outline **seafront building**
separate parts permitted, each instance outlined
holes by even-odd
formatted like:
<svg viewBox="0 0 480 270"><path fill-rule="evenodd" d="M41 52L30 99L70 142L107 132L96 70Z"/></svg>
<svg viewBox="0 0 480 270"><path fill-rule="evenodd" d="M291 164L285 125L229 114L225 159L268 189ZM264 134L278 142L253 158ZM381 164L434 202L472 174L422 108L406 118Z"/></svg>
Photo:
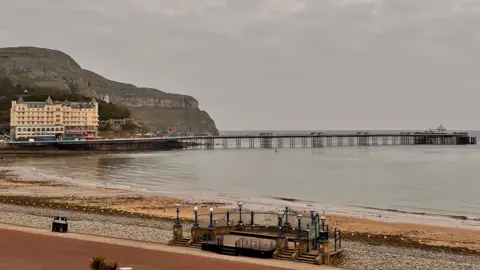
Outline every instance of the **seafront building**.
<svg viewBox="0 0 480 270"><path fill-rule="evenodd" d="M10 117L10 124L11 130L10 134L12 139L22 139L49 138L53 137L60 138L72 137L79 138L87 138L96 137L98 133L98 104L94 97L90 102L66 102L53 101L49 96L45 102L26 102L21 96L18 100L12 101Z"/></svg>

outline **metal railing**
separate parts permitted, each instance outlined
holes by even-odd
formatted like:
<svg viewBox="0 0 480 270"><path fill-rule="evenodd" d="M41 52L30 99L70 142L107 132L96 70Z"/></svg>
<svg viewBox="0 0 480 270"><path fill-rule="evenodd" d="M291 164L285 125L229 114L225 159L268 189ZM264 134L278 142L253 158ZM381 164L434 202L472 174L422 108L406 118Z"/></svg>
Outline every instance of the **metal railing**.
<svg viewBox="0 0 480 270"><path fill-rule="evenodd" d="M299 223L299 218L295 215L284 215L280 217L278 213L270 212L244 212L234 211L230 212L226 212L207 214L198 214L197 217L198 226L206 228L213 226L213 227L224 226L235 226L239 224L254 226L262 226L281 227L288 224L292 227L297 229L300 225L300 230L308 230L313 232L315 228L314 224L316 221L311 219L311 217L302 217Z"/></svg>

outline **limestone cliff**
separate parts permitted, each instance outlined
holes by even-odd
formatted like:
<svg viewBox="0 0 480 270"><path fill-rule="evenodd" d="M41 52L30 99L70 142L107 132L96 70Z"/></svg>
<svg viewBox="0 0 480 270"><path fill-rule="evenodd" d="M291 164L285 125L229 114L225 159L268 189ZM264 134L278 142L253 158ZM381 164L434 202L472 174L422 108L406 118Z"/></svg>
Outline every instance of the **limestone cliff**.
<svg viewBox="0 0 480 270"><path fill-rule="evenodd" d="M34 47L12 47L8 48L0 48L0 77L7 76L13 83L32 88L38 87L58 91L74 92L87 96L94 96L98 99L104 99L107 95L112 103L124 105L130 109L132 116L154 128L178 127L179 131L202 133L218 133L215 123L207 113L199 109L198 101L192 96L168 93L152 88L141 88L134 85L109 80L91 71L84 69L70 56L60 51Z"/></svg>

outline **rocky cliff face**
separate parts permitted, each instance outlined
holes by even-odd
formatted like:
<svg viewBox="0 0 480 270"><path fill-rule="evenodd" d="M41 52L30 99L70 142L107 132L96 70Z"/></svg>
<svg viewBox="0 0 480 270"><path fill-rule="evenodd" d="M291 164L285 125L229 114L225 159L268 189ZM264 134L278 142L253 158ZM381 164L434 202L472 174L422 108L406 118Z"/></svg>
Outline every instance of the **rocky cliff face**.
<svg viewBox="0 0 480 270"><path fill-rule="evenodd" d="M218 132L214 122L206 112L199 109L198 101L191 96L168 93L152 88L139 88L134 85L109 80L91 71L84 69L70 56L60 51L33 47L14 47L10 48L0 48L0 76L6 76L15 84L33 88L38 87L51 89L55 91L77 92L82 95L93 96L99 99L104 99L107 95L111 102L127 106L132 113L132 117L137 119L155 128L178 127L179 131L204 133L205 132L214 133Z"/></svg>

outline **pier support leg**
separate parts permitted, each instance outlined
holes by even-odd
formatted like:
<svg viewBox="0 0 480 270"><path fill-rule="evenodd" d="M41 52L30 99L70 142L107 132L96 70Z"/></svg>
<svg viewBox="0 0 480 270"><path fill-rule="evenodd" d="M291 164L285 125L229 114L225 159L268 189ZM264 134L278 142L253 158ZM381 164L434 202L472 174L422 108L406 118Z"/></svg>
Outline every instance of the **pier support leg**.
<svg viewBox="0 0 480 270"><path fill-rule="evenodd" d="M316 148L323 147L323 138L321 137L312 137L312 148Z"/></svg>
<svg viewBox="0 0 480 270"><path fill-rule="evenodd" d="M291 139L290 137L290 148L295 148L295 146L296 138L292 137Z"/></svg>
<svg viewBox="0 0 480 270"><path fill-rule="evenodd" d="M223 139L223 148L226 149L228 148L228 139Z"/></svg>
<svg viewBox="0 0 480 270"><path fill-rule="evenodd" d="M255 139L253 138L249 138L249 148L254 148L255 146Z"/></svg>
<svg viewBox="0 0 480 270"><path fill-rule="evenodd" d="M306 137L302 137L301 140L302 144L302 148L307 148L308 144L308 141Z"/></svg>
<svg viewBox="0 0 480 270"><path fill-rule="evenodd" d="M388 140L389 142L388 137L389 136L383 136L382 139L382 145L388 145Z"/></svg>
<svg viewBox="0 0 480 270"><path fill-rule="evenodd" d="M362 136L360 137L361 136L357 137L358 146L369 146L370 137L368 136Z"/></svg>
<svg viewBox="0 0 480 270"><path fill-rule="evenodd" d="M277 148L283 148L283 138L277 137L276 143L277 141Z"/></svg>
<svg viewBox="0 0 480 270"><path fill-rule="evenodd" d="M242 145L241 144L242 139L240 138L236 138L236 148L241 148Z"/></svg>
<svg viewBox="0 0 480 270"><path fill-rule="evenodd" d="M337 137L337 146L344 146L344 137Z"/></svg>
<svg viewBox="0 0 480 270"><path fill-rule="evenodd" d="M201 147L201 141L202 140L196 139L194 141L194 147L195 149Z"/></svg>
<svg viewBox="0 0 480 270"><path fill-rule="evenodd" d="M331 147L333 145L332 140L333 142L332 137L326 137L327 145L327 146Z"/></svg>
<svg viewBox="0 0 480 270"><path fill-rule="evenodd" d="M348 137L348 142L349 146L355 146L355 137Z"/></svg>
<svg viewBox="0 0 480 270"><path fill-rule="evenodd" d="M205 139L204 144L205 148L208 149L214 149L215 144L215 140L212 138L207 138L209 139Z"/></svg>
<svg viewBox="0 0 480 270"><path fill-rule="evenodd" d="M260 148L272 148L272 137L261 137L260 140Z"/></svg>

